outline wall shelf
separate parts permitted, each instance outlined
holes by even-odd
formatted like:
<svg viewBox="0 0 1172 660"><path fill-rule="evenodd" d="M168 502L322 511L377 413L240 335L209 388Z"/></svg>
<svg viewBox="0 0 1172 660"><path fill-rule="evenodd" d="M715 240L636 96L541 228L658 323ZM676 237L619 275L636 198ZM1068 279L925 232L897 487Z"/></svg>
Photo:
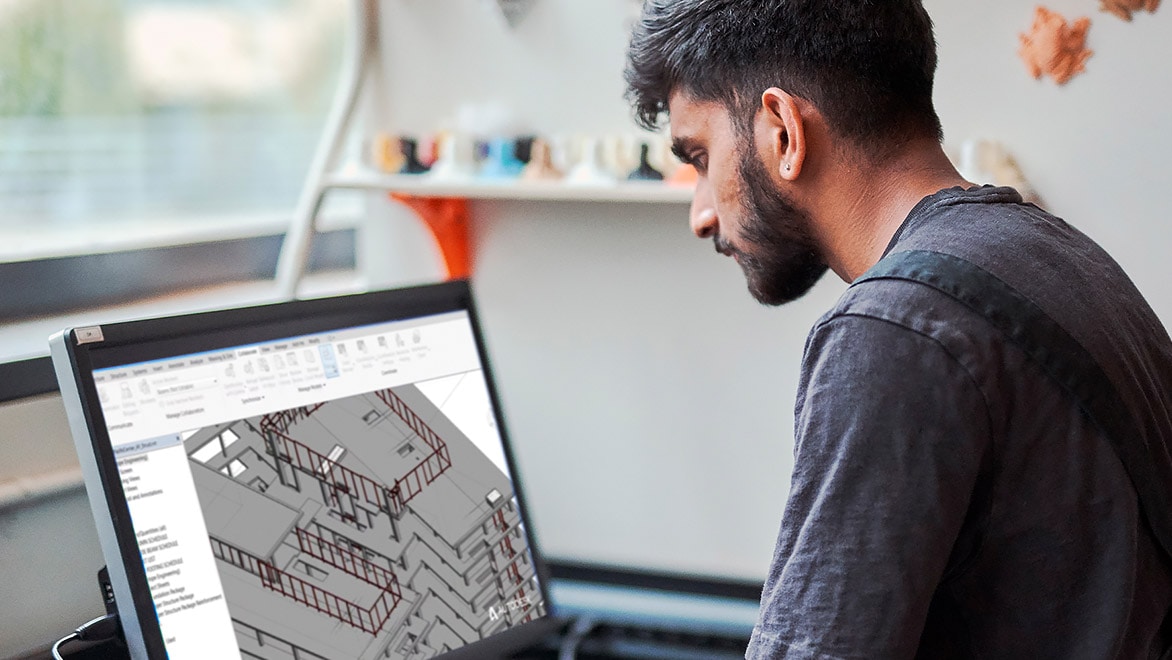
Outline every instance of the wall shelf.
<svg viewBox="0 0 1172 660"><path fill-rule="evenodd" d="M387 174L351 165L325 175L320 182L321 190L359 190L385 193L414 212L430 231L435 239L450 278L463 278L471 276L473 259L470 244L470 218L468 202L476 200L498 200L615 203L660 203L689 204L693 194L691 188L655 182L617 182L613 184L577 184L558 182L526 182L514 180L495 181L470 178L466 180L432 180L426 175Z"/></svg>
<svg viewBox="0 0 1172 660"><path fill-rule="evenodd" d="M296 299L299 283L306 271L311 244L325 196L332 190L366 190L386 193L415 212L431 231L441 252L449 277L469 277L472 268L468 200L516 200L541 201L688 204L693 196L692 186L677 186L656 182L618 182L612 185L581 185L559 182L488 181L469 178L468 182L431 180L425 175L401 175L381 173L342 159L343 146L354 121L360 95L372 72L377 72L380 49L379 26L379 0L351 0L352 18L340 83L292 219L286 232L277 264L276 283L281 296L286 299Z"/></svg>
<svg viewBox="0 0 1172 660"><path fill-rule="evenodd" d="M692 186L680 186L654 182L617 182L613 184L576 184L560 182L528 182L512 180L498 181L471 179L464 181L445 180L439 181L429 179L427 175L409 175L387 174L356 168L345 168L325 178L324 186L333 189L382 191L419 197L438 198L457 198L473 200L509 200L654 203L690 203L693 193Z"/></svg>

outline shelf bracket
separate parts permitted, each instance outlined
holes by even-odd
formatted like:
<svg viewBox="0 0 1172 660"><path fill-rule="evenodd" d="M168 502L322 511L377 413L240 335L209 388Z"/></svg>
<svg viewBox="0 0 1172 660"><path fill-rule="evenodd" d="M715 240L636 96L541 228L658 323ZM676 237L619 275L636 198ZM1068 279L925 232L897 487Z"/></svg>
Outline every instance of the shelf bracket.
<svg viewBox="0 0 1172 660"><path fill-rule="evenodd" d="M426 197L397 193L390 193L391 199L407 206L422 220L434 238L446 268L449 279L465 279L472 275L472 251L470 245L468 202L465 198L439 197Z"/></svg>

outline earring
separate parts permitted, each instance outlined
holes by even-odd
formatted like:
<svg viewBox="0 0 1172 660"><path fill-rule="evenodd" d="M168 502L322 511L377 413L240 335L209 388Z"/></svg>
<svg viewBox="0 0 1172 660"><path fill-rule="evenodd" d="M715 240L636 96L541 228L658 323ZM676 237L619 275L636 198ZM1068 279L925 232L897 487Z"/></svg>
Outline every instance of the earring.
<svg viewBox="0 0 1172 660"><path fill-rule="evenodd" d="M791 168L790 164L787 163L785 166L785 170L789 172Z"/></svg>

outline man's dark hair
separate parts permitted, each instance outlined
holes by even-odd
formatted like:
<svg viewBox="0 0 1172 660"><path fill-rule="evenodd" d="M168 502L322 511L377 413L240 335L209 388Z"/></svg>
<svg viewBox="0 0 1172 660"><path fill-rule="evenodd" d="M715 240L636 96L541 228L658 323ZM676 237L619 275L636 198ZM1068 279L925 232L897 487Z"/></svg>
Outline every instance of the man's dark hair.
<svg viewBox="0 0 1172 660"><path fill-rule="evenodd" d="M628 100L633 103L638 124L650 129L656 128L673 92L681 92L694 100L723 102L741 131L751 125L764 90L774 86L814 104L837 134L862 146L881 144L876 140L928 135L942 139L940 123L931 101L937 59L931 21L919 0L645 0L642 18L631 37L626 74Z"/></svg>

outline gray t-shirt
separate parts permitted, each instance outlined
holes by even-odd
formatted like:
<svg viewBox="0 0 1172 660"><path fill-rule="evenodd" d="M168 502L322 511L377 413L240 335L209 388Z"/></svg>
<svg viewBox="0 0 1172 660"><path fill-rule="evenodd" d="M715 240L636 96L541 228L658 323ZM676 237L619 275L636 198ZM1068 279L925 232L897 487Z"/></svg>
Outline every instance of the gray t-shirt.
<svg viewBox="0 0 1172 660"><path fill-rule="evenodd" d="M790 494L747 658L1147 658L1167 644L1158 631L1172 603L1172 573L1140 515L1135 491L1109 443L1039 368L983 319L937 290L909 281L876 280L849 289L812 330L807 341L795 411L795 464ZM1094 242L1062 221L1023 201L1013 189L988 187L945 190L923 199L912 211L886 251L930 250L952 254L984 268L1027 296L1070 333L1099 362L1141 424L1157 441L1159 474L1172 475L1172 344L1164 327L1118 265Z"/></svg>

